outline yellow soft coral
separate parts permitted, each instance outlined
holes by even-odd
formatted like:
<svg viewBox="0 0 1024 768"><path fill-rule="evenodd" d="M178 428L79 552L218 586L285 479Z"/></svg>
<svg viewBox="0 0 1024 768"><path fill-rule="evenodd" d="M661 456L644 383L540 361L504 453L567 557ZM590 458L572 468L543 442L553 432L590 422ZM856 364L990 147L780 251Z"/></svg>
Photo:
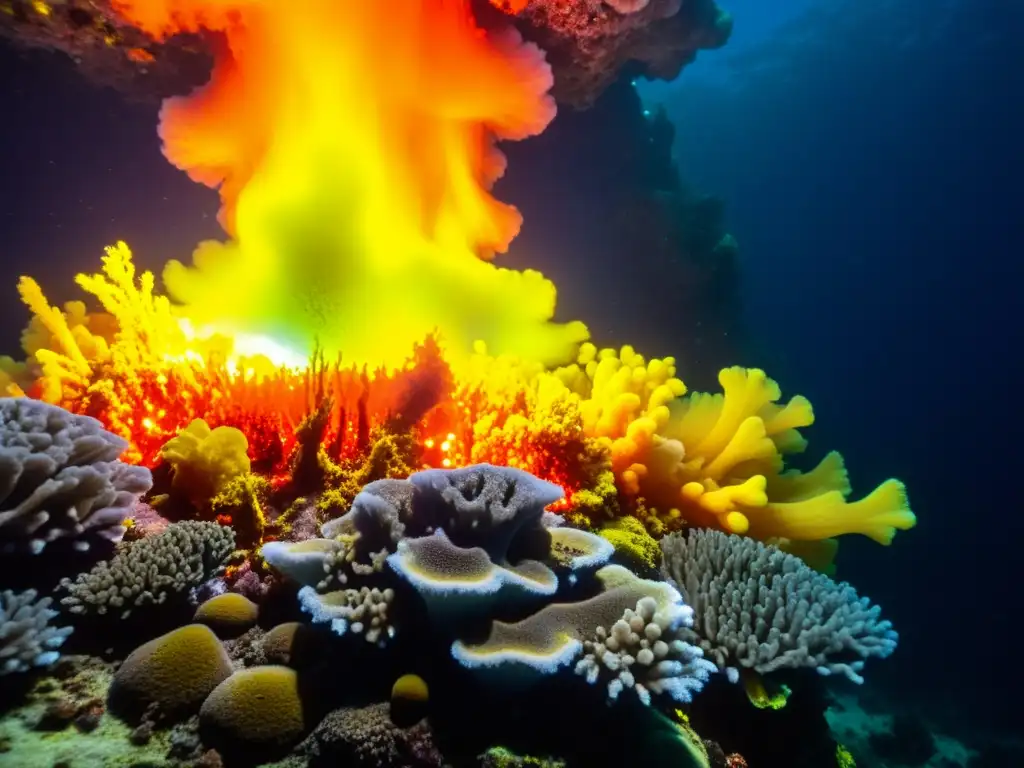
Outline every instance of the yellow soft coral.
<svg viewBox="0 0 1024 768"><path fill-rule="evenodd" d="M233 427L222 426L212 430L204 419L196 419L177 436L168 441L161 450L161 458L170 465L172 473L172 488L200 509L207 508L217 496L223 492L234 479L249 473L248 441L241 431Z"/></svg>
<svg viewBox="0 0 1024 768"><path fill-rule="evenodd" d="M681 509L690 524L717 527L732 533L747 534L762 540L781 538L793 541L820 540L847 533L861 533L887 545L897 529L911 528L916 521L909 509L902 485L891 479L861 502L846 502L851 487L840 454L830 453L815 469L807 473L784 471L784 455L804 450L806 442L797 430L813 423L814 415L810 403L800 395L780 406L780 387L761 370L735 367L721 371L719 379L724 391L720 394L695 393L670 405L670 414L638 474L638 493L657 509ZM826 553L820 552L818 567L827 568Z"/></svg>

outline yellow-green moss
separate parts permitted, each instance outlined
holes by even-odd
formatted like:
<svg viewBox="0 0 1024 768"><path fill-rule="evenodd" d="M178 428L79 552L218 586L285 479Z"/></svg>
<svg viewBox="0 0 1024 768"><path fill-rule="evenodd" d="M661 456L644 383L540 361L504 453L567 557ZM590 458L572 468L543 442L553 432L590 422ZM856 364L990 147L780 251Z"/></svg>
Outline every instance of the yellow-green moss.
<svg viewBox="0 0 1024 768"><path fill-rule="evenodd" d="M261 666L237 671L215 688L203 704L200 713L201 726L212 733L218 745L229 751L263 749L286 749L298 742L307 730L296 670L283 666Z"/></svg>
<svg viewBox="0 0 1024 768"><path fill-rule="evenodd" d="M837 768L856 768L856 763L852 755L848 749L841 744L838 744L836 751L836 762Z"/></svg>
<svg viewBox="0 0 1024 768"><path fill-rule="evenodd" d="M324 474L325 489L317 501L318 510L324 518L336 517L348 510L356 495L370 482L387 478L405 478L415 470L415 443L409 435L393 433L379 426L370 432L370 447L362 460L339 464L332 461L325 450L321 449L318 458Z"/></svg>
<svg viewBox="0 0 1024 768"><path fill-rule="evenodd" d="M149 704L155 704L162 715L170 717L186 716L195 712L212 690L232 674L231 662L217 637L208 627L198 624L190 624L143 644L129 655L115 674L110 691L110 703L112 710L129 720L138 719Z"/></svg>
<svg viewBox="0 0 1024 768"><path fill-rule="evenodd" d="M262 476L248 472L231 479L211 501L212 515L227 520L235 531L237 544L240 549L252 549L262 543L267 523L265 509L272 490L270 481Z"/></svg>
<svg viewBox="0 0 1024 768"><path fill-rule="evenodd" d="M662 559L662 551L657 541L649 534L641 521L629 515L610 521L598 533L613 545L618 555L633 565L641 565L654 571L660 567Z"/></svg>
<svg viewBox="0 0 1024 768"><path fill-rule="evenodd" d="M259 608L256 604L241 594L228 592L209 599L197 608L193 621L210 627L220 638L229 639L237 637L255 625L258 619Z"/></svg>

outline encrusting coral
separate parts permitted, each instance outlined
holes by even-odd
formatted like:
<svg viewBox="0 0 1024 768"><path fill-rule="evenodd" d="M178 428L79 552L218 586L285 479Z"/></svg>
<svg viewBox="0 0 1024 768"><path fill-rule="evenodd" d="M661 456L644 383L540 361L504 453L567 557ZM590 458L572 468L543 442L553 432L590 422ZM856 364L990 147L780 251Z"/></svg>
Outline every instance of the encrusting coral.
<svg viewBox="0 0 1024 768"><path fill-rule="evenodd" d="M70 413L55 406L24 398L0 398L0 552L25 551L40 553L49 544L60 539L69 539L78 550L88 549L93 536L117 543L125 532L124 522L135 502L151 487L152 479L148 469L122 463L118 459L128 446L128 442L105 430L97 419Z"/></svg>
<svg viewBox="0 0 1024 768"><path fill-rule="evenodd" d="M799 558L753 540L712 531L691 531L685 537L675 533L660 542L664 552L664 572L678 587L696 614L693 628L684 632L687 639L704 649L705 654L736 681L741 669L766 674L782 668L811 667L823 675L842 675L855 683L864 682L860 674L868 658L887 658L897 647L898 636L889 621L880 620L880 609L847 584L835 582L807 566Z"/></svg>
<svg viewBox="0 0 1024 768"><path fill-rule="evenodd" d="M170 525L163 532L128 544L110 560L98 563L91 571L81 574L74 580L65 579L62 584L68 595L61 600L63 606L73 614L102 615L110 612L126 618L137 609L188 596L188 591L216 575L234 548L234 533L230 528L209 522L187 521Z"/></svg>
<svg viewBox="0 0 1024 768"><path fill-rule="evenodd" d="M0 676L18 672L25 672L31 669L50 666L60 657L59 650L73 628L51 626L49 622L59 614L51 609L52 597L39 597L36 589L16 593L9 590L2 590L0 594Z"/></svg>

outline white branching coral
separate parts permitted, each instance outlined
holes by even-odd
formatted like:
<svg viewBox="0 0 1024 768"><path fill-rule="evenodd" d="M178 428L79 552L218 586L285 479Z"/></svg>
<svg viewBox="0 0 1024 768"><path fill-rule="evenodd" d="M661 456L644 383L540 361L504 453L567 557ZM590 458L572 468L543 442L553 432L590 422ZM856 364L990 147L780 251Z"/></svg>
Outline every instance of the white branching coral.
<svg viewBox="0 0 1024 768"><path fill-rule="evenodd" d="M679 702L689 702L716 669L713 663L704 659L701 649L687 643L678 636L679 629L692 626L693 610L680 603L672 603L660 609L655 598L649 596L638 600L635 609L629 609L609 628L597 627L593 637L583 642L585 656L575 665L575 672L592 684L607 679L608 702L615 702L624 691L633 690L644 705L650 705L652 693L658 695L664 694Z"/></svg>
<svg viewBox="0 0 1024 768"><path fill-rule="evenodd" d="M235 537L232 529L212 522L187 521L170 525L161 533L136 541L125 547L112 560L102 562L73 581L65 579L62 584L69 594L61 602L73 614L103 614L120 611L121 618L127 618L135 608L161 604L168 600L187 596L188 592L219 573L222 565L234 549Z"/></svg>
<svg viewBox="0 0 1024 768"><path fill-rule="evenodd" d="M38 593L32 589L17 593L7 590L0 592L0 675L27 671L33 668L49 666L59 658L58 649L73 630L69 627L58 628L49 625L50 620L57 616L57 611L50 609L52 600L49 596L38 599Z"/></svg>
<svg viewBox="0 0 1024 768"><path fill-rule="evenodd" d="M881 619L881 610L847 583L839 583L813 570L797 557L755 540L714 531L694 530L685 535L673 534L660 541L664 556L663 575L675 584L694 610L695 624L684 636L699 646L732 679L738 679L741 668L767 674L783 668L813 668L823 675L841 675L860 685L866 659L889 657L898 645L898 635L889 621Z"/></svg>
<svg viewBox="0 0 1024 768"><path fill-rule="evenodd" d="M359 589L345 589L319 595L313 587L307 586L301 589L298 596L304 611L310 614L315 623L329 623L336 634L343 635L349 632L363 635L367 642L382 646L394 636L394 628L389 622L388 613L395 594L391 588L382 589L364 586Z"/></svg>

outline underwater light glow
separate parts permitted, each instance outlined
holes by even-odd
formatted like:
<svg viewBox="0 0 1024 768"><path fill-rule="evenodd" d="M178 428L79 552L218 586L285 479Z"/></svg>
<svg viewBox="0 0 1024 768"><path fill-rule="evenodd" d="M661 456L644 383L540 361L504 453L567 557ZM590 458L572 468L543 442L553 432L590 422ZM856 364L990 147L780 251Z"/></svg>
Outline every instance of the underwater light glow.
<svg viewBox="0 0 1024 768"><path fill-rule="evenodd" d="M224 34L210 82L190 96L168 99L161 110L160 131L166 157L196 181L218 189L222 200L220 219L232 240L200 243L190 265L172 260L162 274L169 292L196 325L269 338L306 356L317 339L329 358L341 350L351 363L399 365L412 345L436 330L453 360L467 354L478 339L497 352L509 352L546 362L568 361L587 333L582 323L554 324L555 286L537 272L498 269L488 259L506 250L522 223L518 210L493 198L488 190L504 172L505 158L494 146L495 139L521 139L541 132L553 118L552 75L541 51L509 28L492 33L477 26L467 0L433 0L404 4L400 14L389 4L299 0L283 3L255 0L121 0L114 5L127 20L157 38L202 29Z"/></svg>

